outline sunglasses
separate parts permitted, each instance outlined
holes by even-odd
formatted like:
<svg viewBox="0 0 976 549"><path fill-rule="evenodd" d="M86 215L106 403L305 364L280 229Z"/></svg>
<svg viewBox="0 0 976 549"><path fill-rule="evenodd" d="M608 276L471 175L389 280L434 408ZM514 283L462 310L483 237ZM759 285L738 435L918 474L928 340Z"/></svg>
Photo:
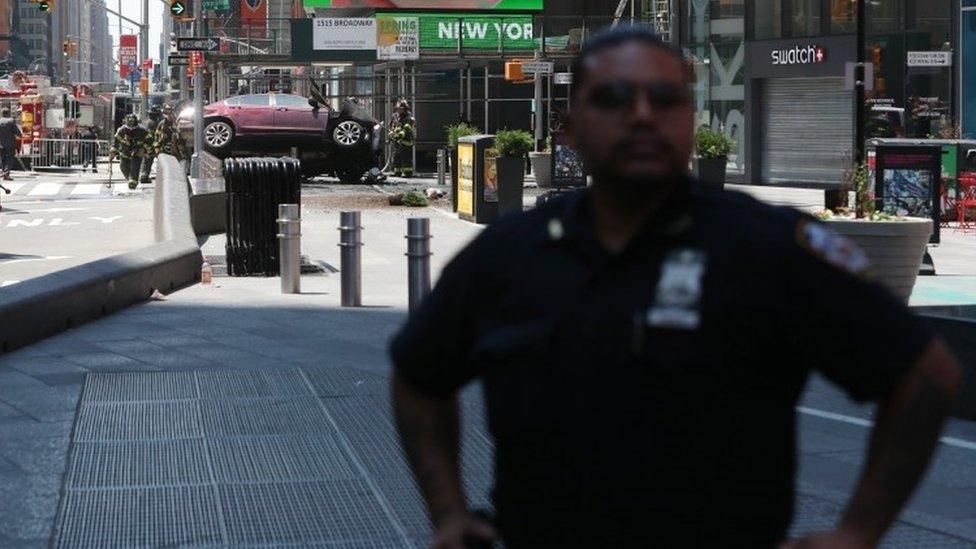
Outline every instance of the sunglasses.
<svg viewBox="0 0 976 549"><path fill-rule="evenodd" d="M595 85L585 100L591 106L606 111L614 111L618 112L633 109L640 94L653 109L661 112L688 105L691 101L691 94L685 86L666 83L654 83L646 86L630 82L621 81Z"/></svg>

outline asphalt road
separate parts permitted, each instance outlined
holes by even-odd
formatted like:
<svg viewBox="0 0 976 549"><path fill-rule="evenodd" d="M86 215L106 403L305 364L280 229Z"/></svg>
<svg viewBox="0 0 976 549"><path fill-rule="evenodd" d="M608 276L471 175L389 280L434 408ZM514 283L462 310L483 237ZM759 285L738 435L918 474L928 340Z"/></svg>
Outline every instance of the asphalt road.
<svg viewBox="0 0 976 549"><path fill-rule="evenodd" d="M121 185L106 186L103 181L92 177L39 176L15 175L14 182L3 182L13 193L0 197L0 287L141 247L153 243L151 189L132 191Z"/></svg>

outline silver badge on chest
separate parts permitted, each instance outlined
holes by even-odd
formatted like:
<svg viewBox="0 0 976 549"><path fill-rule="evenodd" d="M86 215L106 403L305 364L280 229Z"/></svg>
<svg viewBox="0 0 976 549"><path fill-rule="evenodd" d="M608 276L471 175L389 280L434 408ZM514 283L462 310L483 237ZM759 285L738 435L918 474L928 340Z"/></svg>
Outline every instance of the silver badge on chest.
<svg viewBox="0 0 976 549"><path fill-rule="evenodd" d="M670 251L666 255L661 267L661 273L655 293L655 299L646 316L647 325L651 327L693 330L699 327L701 319L702 282L706 266L706 254L699 250L685 248Z"/></svg>

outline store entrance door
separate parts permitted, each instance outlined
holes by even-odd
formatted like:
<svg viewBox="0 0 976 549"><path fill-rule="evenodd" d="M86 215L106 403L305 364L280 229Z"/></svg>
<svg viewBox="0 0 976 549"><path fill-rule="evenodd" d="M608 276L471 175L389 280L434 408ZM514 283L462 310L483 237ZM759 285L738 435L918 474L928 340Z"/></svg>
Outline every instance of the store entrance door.
<svg viewBox="0 0 976 549"><path fill-rule="evenodd" d="M848 160L852 157L854 123L853 92L845 90L844 78L826 77L822 78L794 78L768 79L763 82L762 145L762 182L769 184L809 184L829 187L841 184Z"/></svg>

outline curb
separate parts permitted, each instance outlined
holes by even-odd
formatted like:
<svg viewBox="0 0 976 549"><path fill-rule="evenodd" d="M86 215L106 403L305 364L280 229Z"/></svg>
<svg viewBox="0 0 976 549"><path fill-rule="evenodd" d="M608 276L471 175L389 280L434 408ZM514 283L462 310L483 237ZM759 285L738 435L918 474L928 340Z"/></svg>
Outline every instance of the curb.
<svg viewBox="0 0 976 549"><path fill-rule="evenodd" d="M6 288L0 296L0 316L3 320L3 329L0 335L0 354L12 351L53 335L148 300L154 290L168 292L194 283L199 280L202 257L190 219L189 187L183 168L175 158L167 155L160 155L153 211L155 244L141 249L99 260L25 281Z"/></svg>

